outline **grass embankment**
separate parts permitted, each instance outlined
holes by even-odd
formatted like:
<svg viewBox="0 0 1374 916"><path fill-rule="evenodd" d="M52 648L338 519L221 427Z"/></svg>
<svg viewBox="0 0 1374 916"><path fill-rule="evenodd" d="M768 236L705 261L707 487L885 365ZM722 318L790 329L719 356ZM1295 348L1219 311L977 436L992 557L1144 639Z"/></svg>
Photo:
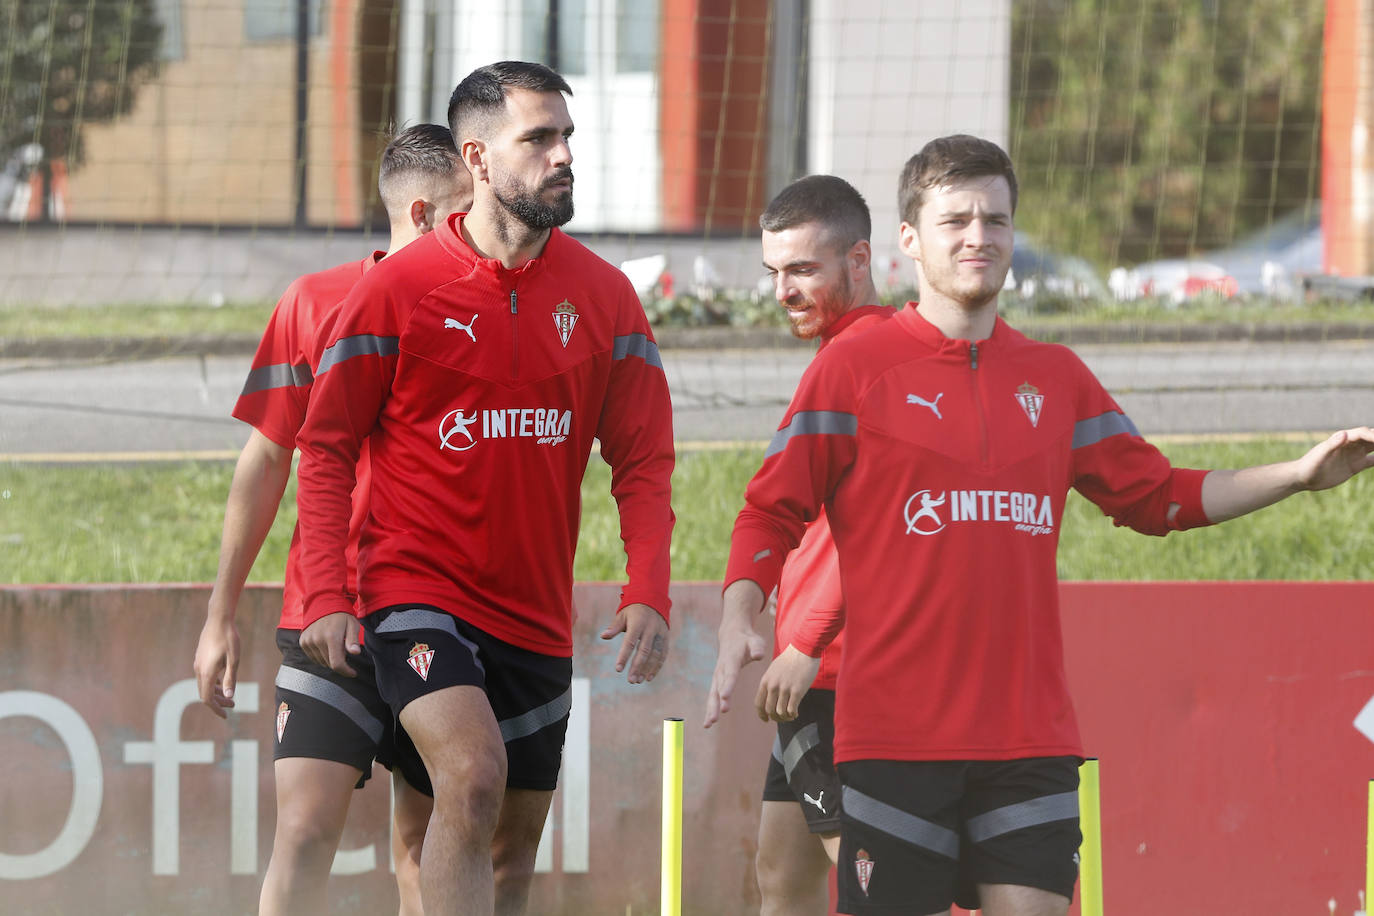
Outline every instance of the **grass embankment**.
<svg viewBox="0 0 1374 916"><path fill-rule="evenodd" d="M13 584L123 582L209 582L214 577L225 494L233 468L230 463L49 466L0 465L0 582ZM1115 528L1095 507L1073 493L1061 535L1060 570L1065 579L1189 580L1223 579L1374 580L1374 527L1368 524L1369 507L1374 504L1374 472L1331 492L1299 495L1244 519L1162 539ZM731 529L745 485L757 467L762 450L742 449L681 453L674 482L677 523L673 547L675 580L717 580L722 573ZM606 465L594 457L585 482L582 534L574 573L579 581L622 580L624 561ZM1238 467L1293 458L1307 446L1289 441L1165 443L1164 450L1178 466ZM280 581L295 515L294 484L253 573L253 581Z"/></svg>

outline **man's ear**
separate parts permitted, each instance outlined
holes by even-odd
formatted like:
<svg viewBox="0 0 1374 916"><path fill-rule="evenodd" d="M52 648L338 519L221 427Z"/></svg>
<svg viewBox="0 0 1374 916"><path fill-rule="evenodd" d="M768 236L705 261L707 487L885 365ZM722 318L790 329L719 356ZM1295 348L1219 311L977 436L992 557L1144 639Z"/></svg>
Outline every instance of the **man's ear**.
<svg viewBox="0 0 1374 916"><path fill-rule="evenodd" d="M410 202L409 211L409 217L418 234L423 234L433 229L433 219L434 209L427 201L418 198Z"/></svg>
<svg viewBox="0 0 1374 916"><path fill-rule="evenodd" d="M846 259L848 268L852 278L862 278L871 272L872 255L870 241L861 239L854 244L847 254Z"/></svg>
<svg viewBox="0 0 1374 916"><path fill-rule="evenodd" d="M474 139L468 139L463 142L460 148L460 156L475 182L488 180L488 175L486 163L486 147L484 142Z"/></svg>
<svg viewBox="0 0 1374 916"><path fill-rule="evenodd" d="M900 224L899 233L899 248L902 253L917 263L921 263L921 252L919 238L916 227L905 221Z"/></svg>

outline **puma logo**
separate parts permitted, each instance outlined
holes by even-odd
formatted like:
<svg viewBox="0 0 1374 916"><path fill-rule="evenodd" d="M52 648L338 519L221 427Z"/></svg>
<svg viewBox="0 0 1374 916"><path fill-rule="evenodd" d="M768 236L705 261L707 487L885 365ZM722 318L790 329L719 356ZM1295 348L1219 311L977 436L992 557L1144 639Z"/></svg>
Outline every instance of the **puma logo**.
<svg viewBox="0 0 1374 916"><path fill-rule="evenodd" d="M803 799L807 802L816 806L821 813L825 815L826 811L823 803L824 793L823 789L816 798L812 798L809 794L803 792Z"/></svg>
<svg viewBox="0 0 1374 916"><path fill-rule="evenodd" d="M915 394L907 394L907 404L914 404L929 408L935 415L939 419L943 419L942 415L938 407L938 403L943 395L943 391L935 396L934 401L929 401Z"/></svg>
<svg viewBox="0 0 1374 916"><path fill-rule="evenodd" d="M458 329L464 331L475 344L476 340L474 332L473 334L472 326L475 322L477 314L475 314L466 325L453 318L445 318L444 323L444 328L449 328Z"/></svg>

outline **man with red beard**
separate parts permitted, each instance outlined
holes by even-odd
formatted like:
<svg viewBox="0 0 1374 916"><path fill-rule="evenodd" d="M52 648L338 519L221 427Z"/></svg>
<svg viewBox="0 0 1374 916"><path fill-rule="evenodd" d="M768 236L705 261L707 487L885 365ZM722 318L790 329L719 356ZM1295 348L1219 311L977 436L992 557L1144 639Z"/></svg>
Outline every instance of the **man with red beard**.
<svg viewBox="0 0 1374 916"><path fill-rule="evenodd" d="M812 663L793 643L812 608L835 610L842 601L833 541L823 512L807 529L799 546L789 556L781 574L774 627L774 660L757 694L760 703L781 719L765 779L756 865L764 916L828 910L828 875L839 846L839 783L832 759L835 691L841 640L832 642L820 658L820 668L803 697L776 689L785 669ZM821 349L883 321L896 311L879 303L871 272L871 217L863 197L842 178L813 174L782 189L761 215L763 262L773 280L776 299L785 308L795 337L819 341ZM764 657L766 642L754 629L752 619L723 619L718 637L722 664L733 670ZM714 690L706 721L707 728L729 707Z"/></svg>

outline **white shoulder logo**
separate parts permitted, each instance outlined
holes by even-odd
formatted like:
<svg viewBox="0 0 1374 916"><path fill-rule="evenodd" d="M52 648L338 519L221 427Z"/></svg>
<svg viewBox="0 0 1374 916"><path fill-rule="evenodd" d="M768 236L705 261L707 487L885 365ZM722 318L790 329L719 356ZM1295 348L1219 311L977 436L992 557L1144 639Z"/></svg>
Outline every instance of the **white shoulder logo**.
<svg viewBox="0 0 1374 916"><path fill-rule="evenodd" d="M445 318L443 326L447 329L459 329L466 333L473 342L476 343L476 338L472 328L478 315L474 314L470 320L465 324L453 318Z"/></svg>

